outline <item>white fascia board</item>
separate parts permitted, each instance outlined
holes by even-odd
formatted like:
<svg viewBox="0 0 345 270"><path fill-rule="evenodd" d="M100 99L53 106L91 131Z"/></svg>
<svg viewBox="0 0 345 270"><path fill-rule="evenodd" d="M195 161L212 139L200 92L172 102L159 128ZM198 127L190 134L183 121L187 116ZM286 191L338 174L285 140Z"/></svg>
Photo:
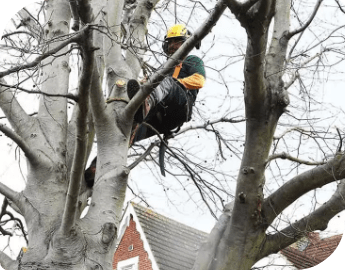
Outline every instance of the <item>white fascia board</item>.
<svg viewBox="0 0 345 270"><path fill-rule="evenodd" d="M159 270L159 268L156 262L153 254L150 247L144 232L142 228L133 206L130 201L129 203L128 201L127 207L124 214L119 227L121 232L124 225L126 229L129 226L130 216L132 214L134 222L136 223L136 228L140 235L141 240L143 241L143 245L145 250L148 254L148 256L151 262L153 270ZM117 240L117 246L119 245L121 241L124 234L125 229Z"/></svg>

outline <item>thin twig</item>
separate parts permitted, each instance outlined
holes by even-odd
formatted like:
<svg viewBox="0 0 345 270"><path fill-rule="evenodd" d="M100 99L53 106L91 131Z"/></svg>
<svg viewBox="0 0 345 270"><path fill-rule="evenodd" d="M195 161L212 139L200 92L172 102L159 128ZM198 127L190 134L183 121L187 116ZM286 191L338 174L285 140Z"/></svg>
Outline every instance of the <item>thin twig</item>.
<svg viewBox="0 0 345 270"><path fill-rule="evenodd" d="M341 151L342 145L342 141L343 139L340 132L339 128L336 128L339 138L339 145L337 149L337 152L340 153Z"/></svg>
<svg viewBox="0 0 345 270"><path fill-rule="evenodd" d="M326 163L325 161L315 162L308 161L300 159L293 157L292 156L288 154L283 152L283 153L276 154L269 156L266 162L266 165L273 160L280 158L281 159L285 159L302 164L312 166L318 165L322 165Z"/></svg>
<svg viewBox="0 0 345 270"><path fill-rule="evenodd" d="M13 88L17 90L20 90L27 93L32 94L40 94L51 97L62 97L71 99L75 101L76 102L78 102L78 97L70 93L66 94L52 94L37 90L30 90L20 87L17 85L11 85L0 83L0 87L1 86L9 88Z"/></svg>

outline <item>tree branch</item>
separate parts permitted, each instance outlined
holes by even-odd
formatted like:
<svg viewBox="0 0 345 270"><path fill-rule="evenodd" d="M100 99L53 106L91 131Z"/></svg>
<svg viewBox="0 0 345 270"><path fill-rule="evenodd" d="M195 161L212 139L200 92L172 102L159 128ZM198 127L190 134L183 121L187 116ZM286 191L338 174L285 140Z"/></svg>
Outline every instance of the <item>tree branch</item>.
<svg viewBox="0 0 345 270"><path fill-rule="evenodd" d="M112 67L117 64L121 67L124 62L121 55L121 46L119 43L119 39L117 30L120 23L118 20L122 11L123 1L108 1L106 6L103 8L110 11L113 16L107 18L107 25L108 33L105 33L98 28L93 30L93 39L94 45L100 46L101 49L97 51L92 78L90 96L90 104L95 127L99 133L99 123L106 123L107 121L111 121L107 115L104 96L103 94L102 85L104 70L106 68L107 77L106 78L108 86L109 84L107 95L111 94L112 87L114 84L113 80L109 79L114 72ZM99 23L101 24L104 18L102 18ZM108 38L104 38L105 34ZM113 81L110 83L107 81Z"/></svg>
<svg viewBox="0 0 345 270"><path fill-rule="evenodd" d="M328 51L328 49L326 47L322 52L318 53L311 57L310 57L305 61L301 64L300 65L299 67L294 73L290 80L286 82L284 86L286 90L287 89L290 88L290 87L296 80L300 78L299 71L301 69L311 62L316 58L320 57L324 52Z"/></svg>
<svg viewBox="0 0 345 270"><path fill-rule="evenodd" d="M320 40L312 46L309 47L305 50L301 52L297 55L295 55L291 57L289 56L288 60L290 61L291 58L295 58L299 55L305 55L310 51L312 51L323 43L327 40L334 36L335 33L345 27L345 25L340 25L342 26L337 27L327 35L327 36ZM330 49L326 46L321 46L321 48L323 48L320 52L312 56L311 58L316 58L316 57L321 55L326 52L330 51ZM307 64L307 63L311 61L309 59L303 63L302 66Z"/></svg>
<svg viewBox="0 0 345 270"><path fill-rule="evenodd" d="M137 166L140 162L146 158L146 156L150 154L152 149L156 146L158 146L160 142L161 141L156 141L158 142L154 142L150 144L150 145L144 153L137 159L131 164L128 166L126 167L130 170L131 170Z"/></svg>
<svg viewBox="0 0 345 270"><path fill-rule="evenodd" d="M18 90L31 94L40 94L51 97L62 97L70 99L76 101L74 102L78 102L78 97L77 97L73 94L70 93L66 94L54 94L48 93L41 91L33 90L29 90L22 87L20 87L17 85L11 85L0 83L0 87L1 86L9 88L13 88L17 90Z"/></svg>
<svg viewBox="0 0 345 270"><path fill-rule="evenodd" d="M286 37L288 40L295 35L302 32L308 27L315 17L323 0L318 0L312 14L307 22L302 26L300 28L293 31L289 31L286 35Z"/></svg>
<svg viewBox="0 0 345 270"><path fill-rule="evenodd" d="M286 90L284 87L284 82L282 78L284 73L286 62L286 54L288 46L288 40L286 37L286 33L288 32L290 23L290 13L291 3L288 1L276 1L276 5L275 9L273 31L272 29L273 34L266 58L265 75L268 84L267 88L270 89L271 102L271 106L275 106L278 110L276 111L281 115L284 111L284 110L289 103L289 98Z"/></svg>
<svg viewBox="0 0 345 270"><path fill-rule="evenodd" d="M4 269L9 270L14 270L18 269L18 262L14 260L13 260L7 255L4 252L0 251L0 264Z"/></svg>
<svg viewBox="0 0 345 270"><path fill-rule="evenodd" d="M37 37L33 34L29 32L25 31L14 31L16 32L7 33L1 36L3 37L0 38L5 39L11 37L13 35L18 35L23 34L28 35L34 38L35 38Z"/></svg>
<svg viewBox="0 0 345 270"><path fill-rule="evenodd" d="M71 43L77 42L88 28L90 27L86 26L79 32L73 35L72 35L68 38L66 37L67 41L61 42L58 46L51 50L39 56L35 59L29 63L25 64L20 64L12 68L5 70L7 71L0 72L0 78L1 78L10 74L18 72L25 69L31 68L36 66L43 60L51 56L52 56Z"/></svg>
<svg viewBox="0 0 345 270"><path fill-rule="evenodd" d="M281 139L287 134L294 131L299 132L301 134L314 138L313 136L318 137L319 137L322 135L318 136L317 133L312 130L309 130L303 129L300 127L293 127L288 129L281 134L277 136L274 136L274 140L279 140Z"/></svg>
<svg viewBox="0 0 345 270"><path fill-rule="evenodd" d="M78 106L79 106L77 118L77 124L76 145L72 165L68 190L61 226L61 231L63 235L68 235L75 223L76 215L78 208L78 200L81 183L84 170L87 150L87 123L90 87L92 79L92 74L94 70L94 51L92 47L92 32L91 30L85 33L84 40L85 44L82 45L83 60L83 68L79 84L79 99Z"/></svg>
<svg viewBox="0 0 345 270"><path fill-rule="evenodd" d="M12 201L18 206L19 202L19 193L16 192L8 187L2 183L0 183L0 194L4 195L4 196Z"/></svg>
<svg viewBox="0 0 345 270"><path fill-rule="evenodd" d="M68 170L68 173L70 173L74 157L74 151L76 143L76 140L75 140L77 132L76 133L77 123L77 119L79 107L75 105L72 115L71 119L68 125L67 142L67 149L69 149L69 151L67 151L67 157L66 162ZM92 149L93 144L95 135L94 124L92 115L91 110L89 110L87 118L87 151L85 161L87 161ZM89 103L90 105L90 100Z"/></svg>
<svg viewBox="0 0 345 270"><path fill-rule="evenodd" d="M339 138L339 143L337 148L337 152L340 153L341 152L343 139L339 129L340 128L336 128Z"/></svg>
<svg viewBox="0 0 345 270"><path fill-rule="evenodd" d="M260 117L264 117L265 106L262 105L266 103L268 92L272 87L268 87L265 79L270 72L267 72L269 61L266 57L267 45L268 29L271 22L275 5L275 0L268 0L266 1L258 1L253 8L251 8L243 18L238 18L247 33L247 41L246 54L244 66L244 77L245 81L244 96L246 106L246 117L252 119L257 119Z"/></svg>
<svg viewBox="0 0 345 270"><path fill-rule="evenodd" d="M72 26L72 30L77 31L79 30L79 16L78 5L78 1L74 0L69 0L70 7L73 20Z"/></svg>
<svg viewBox="0 0 345 270"><path fill-rule="evenodd" d="M234 119L237 117L232 118L228 118L222 117L222 118L210 121L208 121L203 124L187 127L186 127L182 129L177 133L174 136L184 133L190 130L199 129L205 129L207 126L219 123L237 123L244 122L245 120L244 118Z"/></svg>
<svg viewBox="0 0 345 270"><path fill-rule="evenodd" d="M7 198L8 203L9 205L14 211L23 216L22 210L11 200Z"/></svg>
<svg viewBox="0 0 345 270"><path fill-rule="evenodd" d="M254 0L248 0L244 2L240 3L239 1L235 0L236 1L228 0L227 4L232 13L235 15L236 19L240 22L241 26L247 29L249 20L250 21L254 22L253 17L255 17L253 15L255 11L255 13L262 18L266 17L266 11L264 10L266 5L271 5L271 1L267 0L266 1ZM254 11L254 8L255 4L258 8ZM253 12L250 12L253 8ZM272 9L273 5L272 7L269 9ZM258 24L262 24L261 22Z"/></svg>
<svg viewBox="0 0 345 270"><path fill-rule="evenodd" d="M345 164L345 155L338 154L331 160L326 164L312 169L308 171L298 175L286 183L277 190L266 199L262 207L263 211L267 224L271 224L276 217L287 207L297 199L306 193L316 188L321 187L329 183L345 178L345 172L344 168Z"/></svg>
<svg viewBox="0 0 345 270"><path fill-rule="evenodd" d="M106 67L108 68L112 62L119 63L126 63L122 59L120 38L121 36L121 15L123 11L124 0L120 0L118 1L108 1L106 7L109 12L112 16L107 16L107 25L108 31L112 39L105 39L105 49L104 47L105 53L105 57Z"/></svg>
<svg viewBox="0 0 345 270"><path fill-rule="evenodd" d="M0 222L1 224L2 217L7 216L9 217L9 219L5 221L3 221L5 224L10 221L14 221L20 229L21 230L26 241L26 243L28 243L27 236L26 231L25 233L23 222L18 218L14 217L14 215L10 212L7 210L7 206L11 205L10 204L10 200L6 197L4 198L3 204L1 208L0 215ZM8 235L13 236L13 234L12 233L5 230L0 226L0 232L4 235ZM18 207L16 206L15 206L16 208ZM14 206L13 203L12 205Z"/></svg>
<svg viewBox="0 0 345 270"><path fill-rule="evenodd" d="M251 7L260 1L261 0L248 0L245 2L240 2L236 0L228 0L227 3L228 6L231 11L241 23L245 23L244 22L246 18L246 14Z"/></svg>
<svg viewBox="0 0 345 270"><path fill-rule="evenodd" d="M29 117L18 102L15 96L13 91L6 89L2 85L2 84L6 84L5 80L2 78L0 78L0 107L3 111L14 130L20 135L29 127L27 126L32 126L32 120L30 116Z"/></svg>
<svg viewBox="0 0 345 270"><path fill-rule="evenodd" d="M317 230L322 230L322 231L326 229L330 220L337 214L345 209L345 184L344 179L338 186L336 191L330 199L329 201L328 201L309 215L294 223L277 233L276 234L267 236L266 241L260 254L260 259L270 254L275 253L284 248L285 248L304 236L309 232Z"/></svg>
<svg viewBox="0 0 345 270"><path fill-rule="evenodd" d="M96 128L96 130L100 123L105 123L105 121L109 121L106 112L105 100L103 95L102 88L100 80L101 76L98 72L98 70L96 66L94 66L94 69L92 75L91 73L92 78L90 92L90 103L94 120L96 119L98 120L94 122Z"/></svg>
<svg viewBox="0 0 345 270"><path fill-rule="evenodd" d="M7 127L3 124L0 124L0 131L4 133L5 135L11 139L22 149L26 156L30 161L33 165L36 162L38 157L36 155L23 139L16 133Z"/></svg>
<svg viewBox="0 0 345 270"><path fill-rule="evenodd" d="M280 158L281 159L285 159L302 164L309 165L322 165L326 163L326 162L323 161L319 162L313 162L293 157L290 155L284 152L283 153L275 154L272 155L268 157L268 161L267 159L266 163L267 164L273 160Z"/></svg>
<svg viewBox="0 0 345 270"><path fill-rule="evenodd" d="M339 1L340 0L335 0L335 1L342 12L345 14L345 10L344 9L341 5Z"/></svg>
<svg viewBox="0 0 345 270"><path fill-rule="evenodd" d="M130 19L128 31L131 38L128 40L131 42L126 53L126 62L131 69L133 78L137 78L142 67L142 56L145 55L147 48L146 44L147 25L151 15L152 11L159 0L148 1L146 0L138 0L136 8Z"/></svg>
<svg viewBox="0 0 345 270"><path fill-rule="evenodd" d="M40 42L41 38L42 40L44 30L38 19L33 16L25 7L18 12L18 16L21 18L20 23L16 28L18 29L23 26L30 31L31 34ZM43 8L43 6L40 7Z"/></svg>

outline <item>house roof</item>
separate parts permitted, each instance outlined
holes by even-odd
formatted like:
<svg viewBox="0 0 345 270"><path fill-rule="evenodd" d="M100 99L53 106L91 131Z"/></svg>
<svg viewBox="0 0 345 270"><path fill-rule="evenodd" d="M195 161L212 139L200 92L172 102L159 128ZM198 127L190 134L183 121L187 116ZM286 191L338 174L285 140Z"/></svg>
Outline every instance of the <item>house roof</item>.
<svg viewBox="0 0 345 270"><path fill-rule="evenodd" d="M199 247L207 240L208 234L204 232L200 231L157 213L150 209L134 203L129 202L121 222L121 229L118 241L120 242L131 215L136 224L138 230L144 243L144 247L147 252L152 263L153 270L189 270L193 267ZM343 235L338 235L327 238L321 239L318 233L310 232L307 237L303 238L292 245L280 251L297 269L306 269L317 265L323 261L331 255L337 247Z"/></svg>
<svg viewBox="0 0 345 270"><path fill-rule="evenodd" d="M155 212L150 209L131 202L126 208L130 208L133 207L135 217L132 218L137 221L137 226L144 234L143 238L145 242L147 241L150 251L146 251L153 256L155 261L152 265L156 264L160 270L190 270L192 267L196 258L197 252L202 242L206 241L208 234L190 227L166 217ZM125 211L129 213L133 211Z"/></svg>
<svg viewBox="0 0 345 270"><path fill-rule="evenodd" d="M327 238L321 239L320 238L318 233L309 233L307 238L302 239L295 244L282 250L281 249L281 253L298 269L303 269L315 266L317 265L329 257L334 251L337 247L343 235L338 235Z"/></svg>
<svg viewBox="0 0 345 270"><path fill-rule="evenodd" d="M197 230L154 212L137 204L132 204L138 216L140 222L160 270L190 270L194 264L197 252L202 242L206 240L208 234Z"/></svg>

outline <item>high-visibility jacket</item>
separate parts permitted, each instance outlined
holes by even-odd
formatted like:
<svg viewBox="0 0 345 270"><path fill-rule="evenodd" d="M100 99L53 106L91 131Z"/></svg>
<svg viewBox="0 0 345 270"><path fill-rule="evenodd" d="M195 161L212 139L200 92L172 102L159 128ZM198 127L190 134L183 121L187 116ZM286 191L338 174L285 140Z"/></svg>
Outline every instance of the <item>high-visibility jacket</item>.
<svg viewBox="0 0 345 270"><path fill-rule="evenodd" d="M167 135L172 131L181 126L186 122L190 121L194 104L199 90L204 84L206 76L203 61L197 56L190 55L183 61L182 66L178 73L177 80L173 79L173 73L176 73L176 69L171 72L170 76L166 78L161 82L160 86L165 87L169 89L168 95L159 103L150 110L144 121L152 126L161 134ZM156 135L156 132L144 125L140 125L139 129L137 130L134 138L134 142Z"/></svg>

